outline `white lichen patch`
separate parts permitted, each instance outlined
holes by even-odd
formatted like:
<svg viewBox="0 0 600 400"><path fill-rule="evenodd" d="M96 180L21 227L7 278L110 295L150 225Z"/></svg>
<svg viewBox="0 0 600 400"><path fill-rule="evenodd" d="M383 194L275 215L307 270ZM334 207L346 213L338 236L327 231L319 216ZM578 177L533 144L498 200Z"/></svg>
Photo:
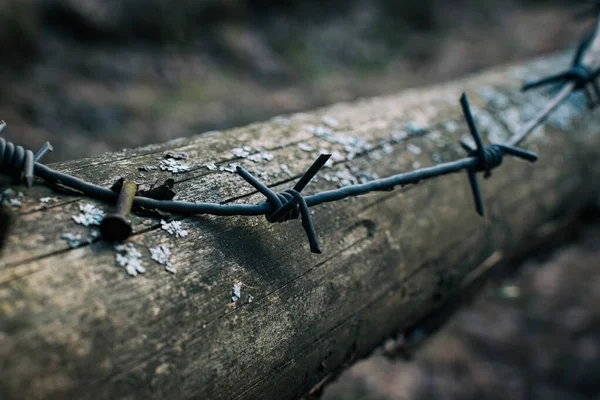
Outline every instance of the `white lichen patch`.
<svg viewBox="0 0 600 400"><path fill-rule="evenodd" d="M325 149L319 149L319 154L330 154L331 156L327 162L326 162L324 167L328 168L332 167L334 163L338 162L342 162L346 160L345 156L343 154L336 150L329 152Z"/></svg>
<svg viewBox="0 0 600 400"><path fill-rule="evenodd" d="M338 144L343 146L344 150L347 154L347 159L352 160L356 155L361 154L373 149L373 145L363 140L357 136L341 134L335 134L328 128L320 126L311 127L312 134L332 144Z"/></svg>
<svg viewBox="0 0 600 400"><path fill-rule="evenodd" d="M288 166L286 165L288 164L281 164L280 167L281 170L285 173L290 176L294 176L293 175Z"/></svg>
<svg viewBox="0 0 600 400"><path fill-rule="evenodd" d="M574 123L573 121L578 117L579 111L570 103L568 102L557 108L548 118L548 124L553 127L561 130L566 131L573 129Z"/></svg>
<svg viewBox="0 0 600 400"><path fill-rule="evenodd" d="M382 151L386 154L391 154L393 151L393 146L389 143L383 143L382 146Z"/></svg>
<svg viewBox="0 0 600 400"><path fill-rule="evenodd" d="M404 131L394 131L392 134L392 141L396 143L398 143L407 138L408 136L408 134Z"/></svg>
<svg viewBox="0 0 600 400"><path fill-rule="evenodd" d="M169 248L163 245L159 245L159 246L149 249L151 255L151 259L159 264L164 265L166 271L175 274L176 270L170 260L171 253Z"/></svg>
<svg viewBox="0 0 600 400"><path fill-rule="evenodd" d="M521 127L522 122L521 115L518 109L514 108L510 108L498 113L499 117L504 123L510 131L513 134L517 132Z"/></svg>
<svg viewBox="0 0 600 400"><path fill-rule="evenodd" d="M256 163L263 161L269 161L273 159L274 155L266 151L263 151L258 153L252 154L246 157L249 160Z"/></svg>
<svg viewBox="0 0 600 400"><path fill-rule="evenodd" d="M169 171L175 174L187 172L191 170L191 166L187 164L184 164L177 160L172 158L160 160L159 168L164 171Z"/></svg>
<svg viewBox="0 0 600 400"><path fill-rule="evenodd" d="M481 97L489 104L494 107L499 108L504 108L508 106L509 102L508 98L505 95L494 88L489 86L484 86L477 91L480 97Z"/></svg>
<svg viewBox="0 0 600 400"><path fill-rule="evenodd" d="M278 116L271 118L271 121L285 126L289 126L291 123L290 119L281 116Z"/></svg>
<svg viewBox="0 0 600 400"><path fill-rule="evenodd" d="M338 170L335 174L337 181L341 187L353 185L360 183L359 182L358 180L349 170L346 169L339 171Z"/></svg>
<svg viewBox="0 0 600 400"><path fill-rule="evenodd" d="M91 244L96 239L100 236L100 232L97 230L92 230L87 238L84 239L83 234L76 234L68 232L61 235L61 239L66 241L70 248L75 248L79 247L84 244Z"/></svg>
<svg viewBox="0 0 600 400"><path fill-rule="evenodd" d="M236 282L233 284L232 291L232 298L231 296L232 302L237 302L241 297L241 287L242 283L240 282Z"/></svg>
<svg viewBox="0 0 600 400"><path fill-rule="evenodd" d="M75 248L79 247L82 243L83 242L83 238L81 234L65 233L61 235L61 239L66 240L70 248Z"/></svg>
<svg viewBox="0 0 600 400"><path fill-rule="evenodd" d="M132 276L136 276L146 271L142 264L141 253L130 242L125 244L116 244L114 248L116 252L115 257L116 262L119 266L124 267L127 273Z"/></svg>
<svg viewBox="0 0 600 400"><path fill-rule="evenodd" d="M235 163L231 163L227 166L221 166L219 167L219 171L223 172L234 173L236 172L236 169L239 164Z"/></svg>
<svg viewBox="0 0 600 400"><path fill-rule="evenodd" d="M178 160L183 160L188 158L188 156L187 154L182 152L178 152L172 151L170 150L165 153L164 157Z"/></svg>
<svg viewBox="0 0 600 400"><path fill-rule="evenodd" d="M381 151L376 150L370 153L369 154L369 158L373 159L374 160L379 161L383 159L383 155Z"/></svg>
<svg viewBox="0 0 600 400"><path fill-rule="evenodd" d="M407 151L412 154L415 155L419 155L422 153L422 149L420 147L413 144L408 144L407 147Z"/></svg>
<svg viewBox="0 0 600 400"><path fill-rule="evenodd" d="M12 198L8 200L9 205L13 206L11 207L20 208L22 206L22 202L19 200L15 198Z"/></svg>
<svg viewBox="0 0 600 400"><path fill-rule="evenodd" d="M363 184L369 182L373 180L379 179L379 175L375 173L370 173L366 171L361 171L357 173L355 173L356 178L358 179L359 183Z"/></svg>
<svg viewBox="0 0 600 400"><path fill-rule="evenodd" d="M240 158L245 158L249 156L250 155L251 147L250 149L249 147L247 151L245 148L235 148L231 150L231 152L235 157Z"/></svg>
<svg viewBox="0 0 600 400"><path fill-rule="evenodd" d="M326 127L322 126L313 126L309 128L310 132L315 136L319 137L325 140L330 137L334 134L332 130Z"/></svg>
<svg viewBox="0 0 600 400"><path fill-rule="evenodd" d="M414 121L406 123L403 127L403 129L407 134L412 136L417 135L423 134L427 131L427 127L426 126L421 124Z"/></svg>
<svg viewBox="0 0 600 400"><path fill-rule="evenodd" d="M15 193L12 189L8 188L2 192L2 200L1 200L3 204L6 204L16 208L20 208L22 205L22 201L18 199L20 198L24 198L24 194L21 192Z"/></svg>
<svg viewBox="0 0 600 400"><path fill-rule="evenodd" d="M336 128L339 127L339 120L338 122L335 118L328 116L323 116L321 119L322 122L326 125L332 128Z"/></svg>
<svg viewBox="0 0 600 400"><path fill-rule="evenodd" d="M458 129L458 124L454 121L448 121L443 124L443 129L449 133L453 133L457 131Z"/></svg>
<svg viewBox="0 0 600 400"><path fill-rule="evenodd" d="M341 162L346 160L345 156L343 154L336 150L335 150L330 153L331 155L330 159L334 161L335 162Z"/></svg>
<svg viewBox="0 0 600 400"><path fill-rule="evenodd" d="M502 143L508 140L508 134L504 128L492 117L486 112L473 107L472 108L475 118L476 124L479 128L479 132L483 135L485 132L490 143Z"/></svg>
<svg viewBox="0 0 600 400"><path fill-rule="evenodd" d="M187 236L188 235L188 231L183 229L181 221L176 221L166 222L165 220L161 220L161 228L170 234L175 236L176 237L181 237L182 238Z"/></svg>
<svg viewBox="0 0 600 400"><path fill-rule="evenodd" d="M266 171L259 168L254 168L252 171L253 175L262 180L268 180L270 176L270 173Z"/></svg>
<svg viewBox="0 0 600 400"><path fill-rule="evenodd" d="M335 182L335 183L339 182L339 178L337 178L337 176L327 173L322 175L323 179L328 182Z"/></svg>
<svg viewBox="0 0 600 400"><path fill-rule="evenodd" d="M99 225L104 217L104 211L99 209L92 204L88 203L79 205L80 214L72 217L73 220L77 223L86 226L95 225Z"/></svg>
<svg viewBox="0 0 600 400"><path fill-rule="evenodd" d="M308 152L312 152L314 149L313 147L305 143L298 143L297 147L302 151Z"/></svg>

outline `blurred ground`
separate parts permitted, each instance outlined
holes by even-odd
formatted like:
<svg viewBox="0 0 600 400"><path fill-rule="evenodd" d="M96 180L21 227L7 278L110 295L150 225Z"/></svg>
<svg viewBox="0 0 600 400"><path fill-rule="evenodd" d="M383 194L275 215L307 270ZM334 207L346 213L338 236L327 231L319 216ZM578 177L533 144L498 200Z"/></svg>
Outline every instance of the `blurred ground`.
<svg viewBox="0 0 600 400"><path fill-rule="evenodd" d="M338 380L325 388L322 400L432 400L436 399L477 400L481 399L566 400L598 399L600 395L600 264L600 225L596 219L595 223L584 228L575 236L575 241L551 252L545 251L530 258L522 265L513 267L518 273L508 279L492 282L472 304L460 310L449 323L418 351L411 362L402 357L404 344L403 338L391 340L372 356L358 363L342 374Z"/></svg>
<svg viewBox="0 0 600 400"><path fill-rule="evenodd" d="M56 149L50 160L68 159L99 154L106 151L164 141L177 137L239 125L280 114L362 97L396 92L402 89L446 80L488 67L575 45L584 27L572 18L573 3L568 1L498 0L332 0L325 2L314 0L177 0L0 0L0 118L8 122L7 138L34 149L49 139Z"/></svg>

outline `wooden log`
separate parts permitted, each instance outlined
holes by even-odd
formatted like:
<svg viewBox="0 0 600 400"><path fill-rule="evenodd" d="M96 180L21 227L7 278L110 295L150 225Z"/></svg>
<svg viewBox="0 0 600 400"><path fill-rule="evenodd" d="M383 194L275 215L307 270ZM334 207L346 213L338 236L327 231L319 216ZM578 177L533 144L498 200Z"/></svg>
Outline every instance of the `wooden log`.
<svg viewBox="0 0 600 400"><path fill-rule="evenodd" d="M0 271L0 389L4 398L152 398L279 399L294 398L345 363L367 354L391 333L403 329L443 302L479 264L496 251L508 256L536 236L536 231L557 216L574 212L597 196L600 170L600 117L586 109L583 97L576 95L524 144L541 156L535 165L508 158L489 180L480 179L487 213L484 219L475 214L466 174L449 175L390 192L371 194L311 209L323 254L311 254L299 220L270 225L263 217L187 217L180 220L189 235L178 238L161 229L160 217L132 215L136 233L129 241L139 250L146 272L133 278L116 264L113 247L96 239L85 242L91 230L72 221L82 204L92 204L109 212L112 207L89 199L55 192L40 183L24 193L2 255ZM386 176L464 157L457 141L468 132L457 101L462 91L467 90L482 134L494 142L502 142L550 98L547 93L519 93L522 80L552 73L570 64L569 53L499 69L452 83L278 118L229 131L206 133L166 143L53 165L57 169L108 187L121 176L149 184L173 176L178 200L260 204L265 200L235 174L206 168L207 162L228 168L233 161L263 175L261 179L280 191L287 188L304 172L323 147L341 154L331 168L322 171L304 192L308 194L337 187L339 178ZM167 150L187 153L191 171L175 175L159 170L139 171L139 166L156 166ZM326 132L360 138L369 150L349 160L348 146L317 136ZM150 259L149 249L162 244L170 248L175 275ZM270 153L258 163L232 155L232 149L247 146ZM81 247L71 248L62 234L82 235ZM240 285L240 300L232 302L233 285Z"/></svg>

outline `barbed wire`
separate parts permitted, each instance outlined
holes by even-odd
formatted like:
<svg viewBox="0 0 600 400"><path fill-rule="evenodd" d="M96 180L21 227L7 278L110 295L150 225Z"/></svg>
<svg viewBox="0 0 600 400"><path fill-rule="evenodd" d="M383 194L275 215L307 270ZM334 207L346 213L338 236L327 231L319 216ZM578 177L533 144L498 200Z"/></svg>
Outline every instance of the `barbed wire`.
<svg viewBox="0 0 600 400"><path fill-rule="evenodd" d="M562 84L561 89L531 121L525 125L507 142L511 145L517 146L542 123L574 92L580 90L584 91L588 101L588 106L591 110L600 103L600 88L597 83L597 79L600 72L600 25L597 21L594 30L590 35L585 35L579 44L570 68L557 74L524 84L522 90L527 91L532 89L554 84ZM594 0L587 2L594 6L597 20L600 20L600 0Z"/></svg>
<svg viewBox="0 0 600 400"><path fill-rule="evenodd" d="M484 216L484 207L476 173L484 172L484 178L489 178L493 170L501 166L506 154L529 162L535 162L538 158L536 154L516 147L539 125L574 91L584 90L592 107L600 102L600 88L596 81L600 71L600 29L598 23L593 35L582 40L577 50L571 67L565 71L524 85L524 91L549 84L558 83L564 85L559 92L533 120L517 132L504 144L495 143L484 145L474 120L466 93L459 97L462 111L475 144L475 148L461 140L460 144L468 155L464 158L379 179L305 196L301 193L330 158L331 154L321 154L291 189L276 193L239 165L236 170L237 174L266 198L266 202L259 204L236 204L196 203L159 199L137 195L128 205L182 215L255 216L264 215L270 223L279 223L300 218L308 239L311 253L321 253L315 228L308 208L322 204L377 191L390 191L395 188L454 173L466 172L471 189L476 211L479 215ZM114 203L119 195L115 190L90 183L68 174L54 170L38 161L52 148L48 142L35 154L31 151L0 138L0 171L10 176L17 182L23 180L28 187L32 186L34 174L51 185L70 188L86 196L102 201ZM0 120L0 134L7 124Z"/></svg>

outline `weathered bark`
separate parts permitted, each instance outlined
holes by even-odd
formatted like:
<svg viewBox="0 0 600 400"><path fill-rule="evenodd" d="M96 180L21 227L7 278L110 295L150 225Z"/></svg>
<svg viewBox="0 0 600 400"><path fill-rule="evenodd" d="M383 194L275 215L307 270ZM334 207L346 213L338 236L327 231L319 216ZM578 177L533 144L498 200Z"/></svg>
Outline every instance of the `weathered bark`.
<svg viewBox="0 0 600 400"><path fill-rule="evenodd" d="M181 220L190 235L177 239L160 229L159 218L132 216L137 232L130 240L142 254L147 273L132 279L116 263L112 247L100 241L72 250L60 236L65 232L88 234L89 229L72 223L81 203L92 203L109 211L110 206L87 199L55 193L40 183L26 193L3 252L0 273L0 389L7 398L137 398L282 399L295 397L345 362L368 353L390 333L402 329L440 304L474 268L496 250L508 256L535 235L537 229L560 214L574 212L597 195L600 158L599 117L586 109L584 100L576 96L526 142L526 147L540 154L540 161L534 165L508 158L490 179L480 181L485 198L486 218L476 216L465 174L450 175L386 193L375 193L315 208L313 218L324 254L311 254L299 221L271 225L262 217L188 217ZM53 166L98 184L109 185L122 175L149 183L172 176L166 171L138 172L138 166L156 165L166 150L186 151L196 168L186 174L174 175L178 200L259 203L264 200L235 174L209 170L202 165L213 162L224 166L234 161L269 172L267 183L283 190L310 165L322 145L345 154L343 146L327 143L313 134L313 127L323 127L333 119L340 124L330 130L359 137L376 148L349 161L339 161L304 190L308 194L337 186L322 177L351 165L364 172L385 176L465 156L457 142L467 131L457 101L462 90L468 91L482 134L495 141L503 141L550 98L548 94L518 92L522 80L559 70L570 63L567 55L500 69L455 83L346 104L239 128ZM275 158L258 164L232 158L231 149L246 145L270 151ZM151 260L147 247L170 245L176 274L172 275ZM232 284L241 282L241 300L231 303ZM299 143L310 145L314 152L300 150ZM47 195L53 198L47 206L39 201ZM287 175L281 165L286 163L294 178Z"/></svg>

